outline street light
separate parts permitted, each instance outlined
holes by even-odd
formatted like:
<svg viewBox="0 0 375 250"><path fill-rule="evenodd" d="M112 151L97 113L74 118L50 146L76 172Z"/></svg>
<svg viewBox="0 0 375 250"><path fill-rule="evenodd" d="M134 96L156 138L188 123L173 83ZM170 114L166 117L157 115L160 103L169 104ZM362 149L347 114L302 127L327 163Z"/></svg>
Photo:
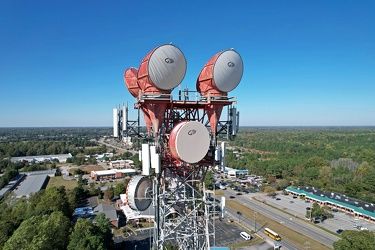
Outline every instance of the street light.
<svg viewBox="0 0 375 250"><path fill-rule="evenodd" d="M137 245L135 245L134 249L136 250L137 249Z"/></svg>
<svg viewBox="0 0 375 250"><path fill-rule="evenodd" d="M238 220L240 224L240 216L243 214L239 211L237 211L237 213L239 216L239 220Z"/></svg>
<svg viewBox="0 0 375 250"><path fill-rule="evenodd" d="M254 211L254 215L255 225L255 229L254 227L255 234L257 232L256 229L256 224L257 212Z"/></svg>

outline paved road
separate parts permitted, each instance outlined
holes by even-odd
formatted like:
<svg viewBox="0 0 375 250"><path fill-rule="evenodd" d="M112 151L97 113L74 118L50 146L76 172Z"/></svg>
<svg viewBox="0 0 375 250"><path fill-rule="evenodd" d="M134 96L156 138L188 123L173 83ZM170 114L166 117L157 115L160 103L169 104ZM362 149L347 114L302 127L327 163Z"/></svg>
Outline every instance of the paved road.
<svg viewBox="0 0 375 250"><path fill-rule="evenodd" d="M123 145L113 139L110 139L109 142L104 142L104 138L100 138L97 142L105 145L109 148L114 148L120 151L117 153L120 153L129 152L133 154L133 155L138 153L138 151L136 150L128 149Z"/></svg>
<svg viewBox="0 0 375 250"><path fill-rule="evenodd" d="M303 232L307 236L329 247L333 248L333 242L334 242L340 239L339 237L328 233L321 229L294 216L294 217L280 211L264 204L253 199L254 195L248 195L236 196L236 201L241 203L254 210L274 220L279 222L292 229L298 232ZM235 192L231 190L224 191L225 194L226 192L226 196L233 195ZM286 248L289 243L282 240L282 245ZM291 244L289 245L290 249L297 249ZM259 200L259 193L257 197Z"/></svg>
<svg viewBox="0 0 375 250"><path fill-rule="evenodd" d="M255 229L255 223L254 221L247 218L242 217L238 217L238 216L234 210L227 208L227 214L235 220L239 219L240 223L244 224L246 227L250 228ZM274 241L264 234L262 230L260 230L261 225L257 225L257 235L263 238L267 244L267 245L263 244L255 246L253 246L257 248L246 248L249 249L258 249L259 247L262 249L269 249L269 248L273 249L274 243ZM300 250L300 248L296 245L283 239L279 242L282 247L282 249L287 250Z"/></svg>

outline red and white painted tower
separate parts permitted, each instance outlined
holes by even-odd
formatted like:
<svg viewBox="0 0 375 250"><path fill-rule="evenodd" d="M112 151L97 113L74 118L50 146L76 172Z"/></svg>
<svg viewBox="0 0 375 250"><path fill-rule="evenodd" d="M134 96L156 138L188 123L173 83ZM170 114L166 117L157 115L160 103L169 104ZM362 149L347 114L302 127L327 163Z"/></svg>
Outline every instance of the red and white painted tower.
<svg viewBox="0 0 375 250"><path fill-rule="evenodd" d="M232 136L238 128L237 112L233 106L236 102L235 98L227 96L229 92L236 88L241 80L244 68L241 56L233 49L222 51L213 56L203 67L196 81L196 91L185 91L185 98L181 98L181 92L175 100L171 92L182 82L186 74L187 66L185 57L179 48L171 44L165 44L157 47L149 52L142 61L138 69L130 68L124 72L124 78L125 84L132 96L136 99L135 108L142 110L148 134L147 141L142 144L143 177L134 177L127 187L127 196L132 209L146 210L152 203L155 209L154 249L162 249L167 242L177 242L180 249L210 249L210 238L213 234L212 216L215 205L208 200L204 185L204 178L207 171L220 163L220 148L217 144L217 135L231 132ZM228 107L228 119L221 122L220 117L224 107ZM206 208L203 214L199 211L202 207ZM150 167L155 170L150 176ZM196 98L189 98L192 92Z"/></svg>

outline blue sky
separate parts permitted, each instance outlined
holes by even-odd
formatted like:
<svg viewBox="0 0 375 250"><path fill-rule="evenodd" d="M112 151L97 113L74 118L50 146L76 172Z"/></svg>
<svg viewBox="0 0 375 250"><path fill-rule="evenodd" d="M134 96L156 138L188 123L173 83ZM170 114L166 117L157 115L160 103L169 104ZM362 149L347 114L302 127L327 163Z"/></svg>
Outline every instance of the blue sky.
<svg viewBox="0 0 375 250"><path fill-rule="evenodd" d="M0 8L0 127L96 126L112 126L112 109L118 104L129 103L131 114L135 114L132 108L135 101L126 88L123 79L123 71L130 67L138 68L145 55L157 46L171 42L182 50L188 62L186 75L180 87L195 90L195 83L201 69L212 56L221 51L233 48L241 55L244 63L244 73L240 85L228 94L237 97L241 126L334 126L375 125L375 1L345 1L341 0L321 1L280 0L238 1L26 1L1 0Z"/></svg>

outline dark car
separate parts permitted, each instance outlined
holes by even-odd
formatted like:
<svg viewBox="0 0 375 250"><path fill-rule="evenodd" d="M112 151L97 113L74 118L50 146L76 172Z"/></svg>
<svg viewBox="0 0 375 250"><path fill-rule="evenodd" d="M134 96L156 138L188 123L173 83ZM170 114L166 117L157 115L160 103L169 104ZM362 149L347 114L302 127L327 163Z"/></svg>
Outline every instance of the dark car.
<svg viewBox="0 0 375 250"><path fill-rule="evenodd" d="M241 195L243 194L239 192L237 193L235 194L237 195Z"/></svg>
<svg viewBox="0 0 375 250"><path fill-rule="evenodd" d="M276 198L276 200L281 200L281 198Z"/></svg>
<svg viewBox="0 0 375 250"><path fill-rule="evenodd" d="M236 197L233 196L228 197L232 199Z"/></svg>
<svg viewBox="0 0 375 250"><path fill-rule="evenodd" d="M338 234L340 234L344 231L342 229L338 229L336 232Z"/></svg>

